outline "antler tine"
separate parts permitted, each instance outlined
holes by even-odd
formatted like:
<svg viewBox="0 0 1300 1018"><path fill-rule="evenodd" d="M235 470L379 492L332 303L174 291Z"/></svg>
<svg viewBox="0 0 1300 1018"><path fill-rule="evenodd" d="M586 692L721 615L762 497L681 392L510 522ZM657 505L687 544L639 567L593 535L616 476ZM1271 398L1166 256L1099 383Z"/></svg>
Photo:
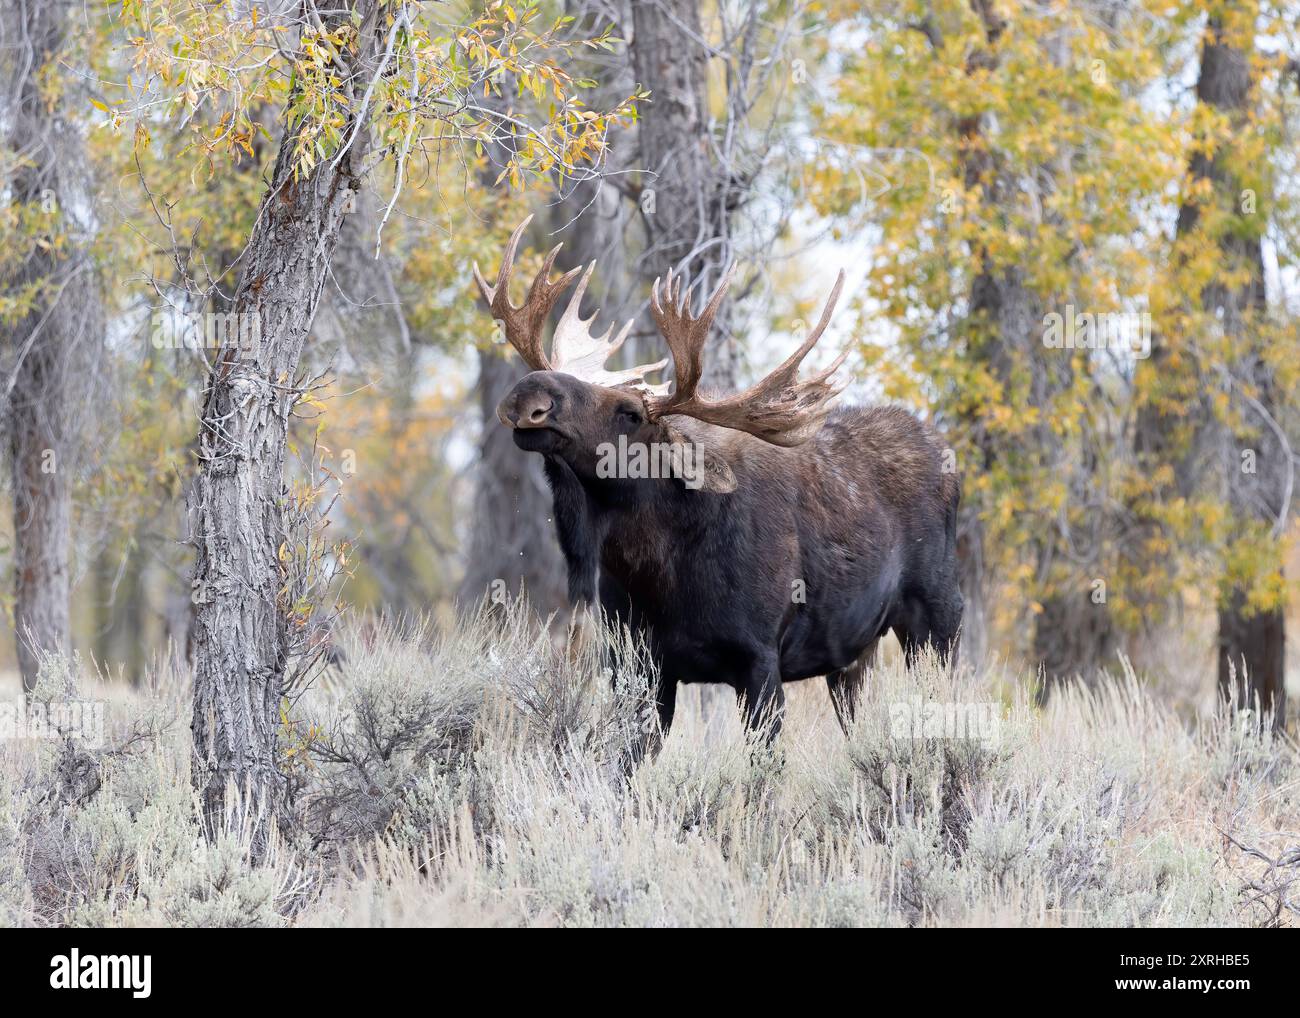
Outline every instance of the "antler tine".
<svg viewBox="0 0 1300 1018"><path fill-rule="evenodd" d="M553 286L565 288L567 287L566 276L570 282L577 270L571 270L560 277L553 285L550 281L550 275L557 257L563 246L562 242L555 245L548 253L539 272L531 284L525 302L530 304L536 299L541 299L545 288Z"/></svg>
<svg viewBox="0 0 1300 1018"><path fill-rule="evenodd" d="M509 284L519 243L533 217L529 215L513 232L506 246L495 286L487 284L476 262L472 265L474 278L495 319L500 320L505 326L506 337L532 370L551 370L552 366L543 349L542 335L545 324L556 302L580 271L576 267L552 282L549 278L562 244L556 245L548 254L541 269L532 282L523 305L517 306L510 301Z"/></svg>
<svg viewBox="0 0 1300 1018"><path fill-rule="evenodd" d="M819 340L827 327L839 298L845 278L845 272L840 270L835 283L824 307L819 320L810 332L801 346L764 380L777 385L793 385L799 367L805 357ZM834 364L816 377L824 379L837 370L847 356L847 350L836 359Z"/></svg>
<svg viewBox="0 0 1300 1018"><path fill-rule="evenodd" d="M579 338L579 333L584 333L589 337L591 333L584 327L594 322L598 311L585 321L580 316L580 306L596 264L594 260L587 265L579 268L581 275L577 284L556 327L556 332L552 346L558 360L564 360L560 352L566 340Z"/></svg>
<svg viewBox="0 0 1300 1018"><path fill-rule="evenodd" d="M482 295L488 304L494 309L498 293L506 293L506 307L513 307L508 300L508 285L518 244L524 231L530 223L533 217L530 215L514 230L507 244L496 280L496 286L490 286L483 276L476 261L473 262L473 275Z"/></svg>
<svg viewBox="0 0 1300 1018"><path fill-rule="evenodd" d="M593 260L583 272L556 327L552 345L553 370L565 372L595 384L610 386L623 385L635 388L649 395L666 392L667 384L655 385L646 382L644 376L666 366L667 359L622 370L608 371L604 364L624 343L635 322L627 320L615 335L615 323L611 323L600 336L593 335L591 327L599 315L599 308L586 320L580 316L581 303L597 263Z"/></svg>
<svg viewBox="0 0 1300 1018"><path fill-rule="evenodd" d="M692 316L690 310L698 283L688 286L683 294L683 276L670 268L662 281L657 278L652 286L651 303L652 316L669 349L675 368L675 387L672 396L657 396L650 400L649 410L659 417L693 400L702 373L703 349L713 322L732 281L735 267L733 262L728 268L699 316Z"/></svg>
<svg viewBox="0 0 1300 1018"><path fill-rule="evenodd" d="M666 394L668 383L653 385L645 381L644 374L663 369L668 360L617 371L605 370L605 361L622 346L634 323L628 320L611 340L615 327L612 323L600 337L593 336L589 328L597 314L584 321L580 314L581 303L596 264L575 267L551 282L550 275L562 245L556 245L547 255L539 272L533 280L523 305L515 306L509 299L509 283L519 242L531 220L530 215L513 232L506 246L495 286L486 282L477 264L472 265L474 278L494 317L504 323L507 338L531 369L563 372L598 385L632 387L650 397ZM543 351L542 335L548 318L560 296L579 275L580 280L555 328L550 358Z"/></svg>
<svg viewBox="0 0 1300 1018"><path fill-rule="evenodd" d="M743 393L713 401L703 400L694 395L698 377L699 353L708 325L700 332L694 330L703 322L710 324L722 299L717 292L699 318L693 320L682 307L676 319L664 312L658 300L657 283L652 295L652 310L677 363L678 388L672 397L650 401L650 409L654 416L675 413L747 433L778 446L796 446L816 435L829 412L831 401L843 390L829 382L847 357L847 350L839 355L829 367L804 380L797 380L798 367L824 333L842 291L845 275L841 270L816 325L801 344L780 366ZM687 353L695 354L694 362L678 358L678 348L685 344ZM682 321L692 328L684 328L687 344L678 328ZM682 381L684 366L687 382Z"/></svg>

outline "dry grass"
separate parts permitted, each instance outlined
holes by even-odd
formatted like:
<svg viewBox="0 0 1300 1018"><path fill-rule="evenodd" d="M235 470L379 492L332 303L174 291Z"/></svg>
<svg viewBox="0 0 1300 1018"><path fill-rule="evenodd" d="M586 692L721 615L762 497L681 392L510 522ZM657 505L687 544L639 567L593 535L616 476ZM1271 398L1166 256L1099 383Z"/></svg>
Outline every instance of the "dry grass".
<svg viewBox="0 0 1300 1018"><path fill-rule="evenodd" d="M112 703L107 747L96 751L52 740L0 742L0 920L7 925L237 925L910 926L1259 925L1294 922L1300 867L1300 771L1293 748L1258 732L1248 720L1215 715L1189 722L1152 696L1133 672L1056 698L1045 712L1033 708L1025 685L1003 671L949 674L931 662L909 674L892 658L877 670L851 739L839 732L820 682L791 687L787 728L775 752L746 742L732 711L714 711L704 724L698 687L684 690L677 723L661 755L626 774L628 747L643 725L642 668L631 668L622 696L612 696L600 667L606 644L557 650L515 619L504 630L480 620L441 634L426 628L351 640L345 670L329 674L295 705L283 738L293 755L294 819L263 866L248 865L244 827L233 810L225 833L210 846L198 836L188 781L188 714L184 682L163 672L153 694ZM936 730L943 706L992 727ZM51 666L50 689L78 680L75 667Z"/></svg>

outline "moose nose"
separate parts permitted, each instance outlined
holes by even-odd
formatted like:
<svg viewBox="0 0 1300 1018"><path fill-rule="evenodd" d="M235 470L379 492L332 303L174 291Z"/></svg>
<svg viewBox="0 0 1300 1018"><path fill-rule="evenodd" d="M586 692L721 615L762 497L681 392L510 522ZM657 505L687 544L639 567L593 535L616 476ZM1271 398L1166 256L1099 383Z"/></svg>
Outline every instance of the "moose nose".
<svg viewBox="0 0 1300 1018"><path fill-rule="evenodd" d="M541 392L534 392L519 396L512 401L508 398L502 404L498 412L499 419L515 428L536 428L546 426L553 402L549 396Z"/></svg>

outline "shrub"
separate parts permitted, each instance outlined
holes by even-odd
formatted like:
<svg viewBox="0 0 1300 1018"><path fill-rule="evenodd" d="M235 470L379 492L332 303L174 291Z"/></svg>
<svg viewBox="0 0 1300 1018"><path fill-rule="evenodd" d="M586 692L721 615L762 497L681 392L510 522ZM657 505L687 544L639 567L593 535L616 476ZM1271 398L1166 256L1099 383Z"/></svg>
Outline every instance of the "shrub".
<svg viewBox="0 0 1300 1018"><path fill-rule="evenodd" d="M190 780L184 685L174 674L111 706L105 745L85 746L74 737L0 743L0 919L11 925L554 925L581 926L1252 925L1292 923L1297 793L1295 749L1248 719L1219 710L1189 724L1155 699L1130 669L1057 694L1045 710L1033 705L1029 686L1002 671L951 673L930 658L908 671L896 657L874 669L847 739L835 723L821 682L791 686L786 730L775 747L745 736L732 711L703 725L695 690L682 691L676 726L660 754L636 761L656 737L645 655L624 635L601 630L554 641L512 610L438 629L364 624L345 638L346 661L286 706L282 748L294 795L291 822L254 866L236 794L215 840L201 838ZM54 661L40 695L56 699L75 690L80 663ZM953 721L976 706L985 726L951 728Z"/></svg>

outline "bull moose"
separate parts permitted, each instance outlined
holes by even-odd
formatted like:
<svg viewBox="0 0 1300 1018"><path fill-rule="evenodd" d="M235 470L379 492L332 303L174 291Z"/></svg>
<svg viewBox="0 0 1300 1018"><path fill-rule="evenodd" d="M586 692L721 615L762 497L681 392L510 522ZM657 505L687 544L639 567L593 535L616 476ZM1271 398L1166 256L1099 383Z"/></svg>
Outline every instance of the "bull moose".
<svg viewBox="0 0 1300 1018"><path fill-rule="evenodd" d="M955 558L960 479L945 466L944 445L931 429L900 407L835 408L832 376L845 357L803 381L797 371L829 323L845 278L841 272L814 329L784 363L743 393L713 398L698 391L707 336L731 280L730 270L697 316L692 314L693 290L674 272L652 286L651 313L672 357L676 384L647 382L668 360L617 371L605 367L633 324L596 337L578 309L596 263L550 278L560 246L550 252L520 306L509 297L511 273L526 219L509 239L494 286L474 267L475 281L508 340L531 370L500 402L497 413L520 449L543 456L572 603L595 605L643 639L659 669L658 710L663 735L672 725L678 682L726 683L736 689L747 726L780 731L785 682L825 675L839 720L846 728L880 636L892 628L911 663L922 646L933 646L943 658L954 652L963 611ZM607 468L608 451L614 449L666 449L679 470L647 477ZM581 279L555 329L548 357L542 334L558 299L580 274Z"/></svg>

